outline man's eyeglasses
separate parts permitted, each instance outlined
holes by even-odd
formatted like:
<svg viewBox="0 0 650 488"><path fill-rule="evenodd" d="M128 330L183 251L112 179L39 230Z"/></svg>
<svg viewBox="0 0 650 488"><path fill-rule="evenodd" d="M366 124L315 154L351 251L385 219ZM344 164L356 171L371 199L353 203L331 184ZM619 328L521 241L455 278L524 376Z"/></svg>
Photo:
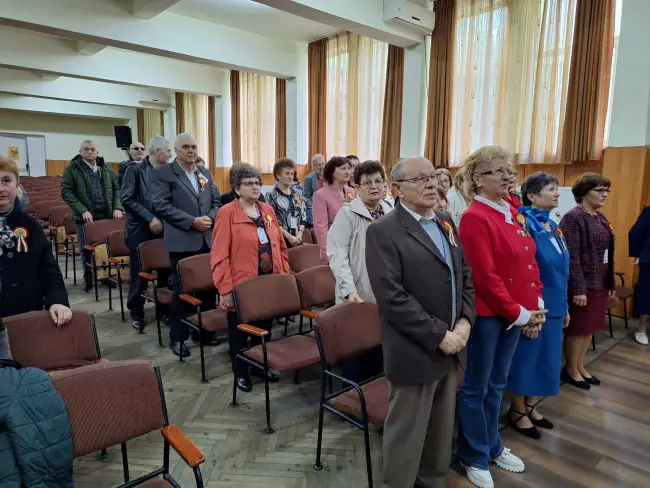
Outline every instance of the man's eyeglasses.
<svg viewBox="0 0 650 488"><path fill-rule="evenodd" d="M374 180L367 180L361 183L360 186L365 188L369 188L373 186L374 185L377 187L382 187L385 183L386 182L382 179L378 179Z"/></svg>
<svg viewBox="0 0 650 488"><path fill-rule="evenodd" d="M416 177L399 180L395 181L397 182L408 182L413 183L419 186L423 186L427 184L430 180L431 181L437 182L437 175L433 174L429 175Z"/></svg>
<svg viewBox="0 0 650 488"><path fill-rule="evenodd" d="M248 187L248 188L253 187L260 187L262 186L260 182L258 181L245 181L241 183L241 186Z"/></svg>

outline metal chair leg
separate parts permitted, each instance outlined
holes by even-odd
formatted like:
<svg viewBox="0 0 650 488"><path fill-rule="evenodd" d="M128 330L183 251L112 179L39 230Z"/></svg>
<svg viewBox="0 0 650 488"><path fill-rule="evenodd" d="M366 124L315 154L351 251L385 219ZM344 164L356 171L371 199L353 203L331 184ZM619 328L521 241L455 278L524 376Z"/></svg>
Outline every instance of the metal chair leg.
<svg viewBox="0 0 650 488"><path fill-rule="evenodd" d="M266 416L267 426L264 431L265 434L272 434L275 430L271 427L270 410L270 401L269 382L268 378L269 372L266 367L264 371L265 394L266 412Z"/></svg>
<svg viewBox="0 0 650 488"><path fill-rule="evenodd" d="M367 419L364 419L364 439L367 469L368 485L369 488L373 488L372 464L371 463L371 454L369 436L369 430L368 423Z"/></svg>
<svg viewBox="0 0 650 488"><path fill-rule="evenodd" d="M123 293L122 284L119 267L118 266L117 271L118 285L120 302L121 314L121 318L122 322L125 322L125 315L123 299ZM110 292L110 287L109 289L109 294Z"/></svg>
<svg viewBox="0 0 650 488"><path fill-rule="evenodd" d="M205 369L204 346L204 337L205 333L202 327L199 330L199 336L200 340L199 342L200 350L201 372L201 383L208 383L206 376Z"/></svg>
<svg viewBox="0 0 650 488"><path fill-rule="evenodd" d="M608 322L609 326L610 336L612 338L614 337L613 332L613 328L612 319L611 310L608 309L607 313L608 315Z"/></svg>
<svg viewBox="0 0 650 488"><path fill-rule="evenodd" d="M230 404L231 407L237 407L239 406L237 402L237 379L238 381L237 370L238 359L236 356L233 374L233 390L232 401Z"/></svg>
<svg viewBox="0 0 650 488"><path fill-rule="evenodd" d="M627 303L627 299L625 299L623 300L624 318L625 327L627 330L628 326L628 320Z"/></svg>
<svg viewBox="0 0 650 488"><path fill-rule="evenodd" d="M592 335L592 350L595 351L596 351L596 348L595 335Z"/></svg>
<svg viewBox="0 0 650 488"><path fill-rule="evenodd" d="M113 310L112 305L112 288L111 283L110 281L112 277L111 270L111 264L109 261L108 266L108 280L109 288L108 292L109 304L109 310L111 311Z"/></svg>

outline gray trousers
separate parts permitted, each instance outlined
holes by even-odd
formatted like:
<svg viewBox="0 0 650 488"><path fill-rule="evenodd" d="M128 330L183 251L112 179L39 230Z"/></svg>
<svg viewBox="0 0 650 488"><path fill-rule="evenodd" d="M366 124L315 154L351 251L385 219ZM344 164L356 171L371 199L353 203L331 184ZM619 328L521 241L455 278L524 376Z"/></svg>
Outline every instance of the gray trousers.
<svg viewBox="0 0 650 488"><path fill-rule="evenodd" d="M451 457L456 397L457 365L455 361L453 366L447 375L432 383L423 385L400 385L389 383L389 408L384 427L383 448L383 475L385 485L389 488L413 488L415 483L425 488L445 488Z"/></svg>

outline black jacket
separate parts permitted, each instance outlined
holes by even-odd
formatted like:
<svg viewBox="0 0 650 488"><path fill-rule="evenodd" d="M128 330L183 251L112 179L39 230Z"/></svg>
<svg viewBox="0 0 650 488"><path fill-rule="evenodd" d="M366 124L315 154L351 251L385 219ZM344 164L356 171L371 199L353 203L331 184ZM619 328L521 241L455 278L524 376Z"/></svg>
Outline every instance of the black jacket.
<svg viewBox="0 0 650 488"><path fill-rule="evenodd" d="M640 263L645 265L650 264L650 206L646 206L629 232L629 256L632 257L639 258Z"/></svg>
<svg viewBox="0 0 650 488"><path fill-rule="evenodd" d="M118 187L122 186L124 180L124 176L128 167L130 167L133 162L134 161L128 160L120 163L117 176Z"/></svg>
<svg viewBox="0 0 650 488"><path fill-rule="evenodd" d="M149 224L154 217L152 201L152 181L154 169L148 157L140 163L130 164L125 172L121 188L121 195L122 204L127 213L125 232L125 243L131 250L136 250L139 244L159 236L154 236L149 229Z"/></svg>
<svg viewBox="0 0 650 488"><path fill-rule="evenodd" d="M15 206L13 210L7 217L7 225L15 231L21 228L26 231L25 241L27 246L26 252L16 247L11 249L3 248L3 253L0 257L0 316L6 317L26 312L47 309L54 304L69 306L68 296L60 269L52 252L52 246L48 241L40 224L33 218L23 212L19 206Z"/></svg>

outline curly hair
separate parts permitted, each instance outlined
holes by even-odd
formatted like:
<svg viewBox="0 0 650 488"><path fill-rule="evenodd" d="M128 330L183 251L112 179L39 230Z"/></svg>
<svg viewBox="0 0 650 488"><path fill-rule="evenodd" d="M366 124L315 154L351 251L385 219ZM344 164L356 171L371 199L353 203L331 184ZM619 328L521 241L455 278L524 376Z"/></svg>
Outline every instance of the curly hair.
<svg viewBox="0 0 650 488"><path fill-rule="evenodd" d="M494 161L502 160L508 163L512 161L512 154L503 147L496 145L488 145L480 148L469 155L464 164L465 174L465 178L469 181L472 194L477 194L478 188L475 181L475 177L481 172L480 170L486 165Z"/></svg>
<svg viewBox="0 0 650 488"><path fill-rule="evenodd" d="M262 178L260 172L249 164L247 163L239 163L232 166L230 172L230 181L233 192L234 191L238 190L241 186L242 181L247 178L257 178L260 184L262 184Z"/></svg>
<svg viewBox="0 0 650 488"><path fill-rule="evenodd" d="M297 170L296 163L289 158L281 158L275 162L273 169L273 174L277 181L280 172L285 168L291 168L296 172Z"/></svg>
<svg viewBox="0 0 650 488"><path fill-rule="evenodd" d="M361 179L363 175L371 175L379 172L381 176L384 181L386 177L384 168L379 161L373 160L368 160L356 166L353 175L353 180L356 185L361 185Z"/></svg>

